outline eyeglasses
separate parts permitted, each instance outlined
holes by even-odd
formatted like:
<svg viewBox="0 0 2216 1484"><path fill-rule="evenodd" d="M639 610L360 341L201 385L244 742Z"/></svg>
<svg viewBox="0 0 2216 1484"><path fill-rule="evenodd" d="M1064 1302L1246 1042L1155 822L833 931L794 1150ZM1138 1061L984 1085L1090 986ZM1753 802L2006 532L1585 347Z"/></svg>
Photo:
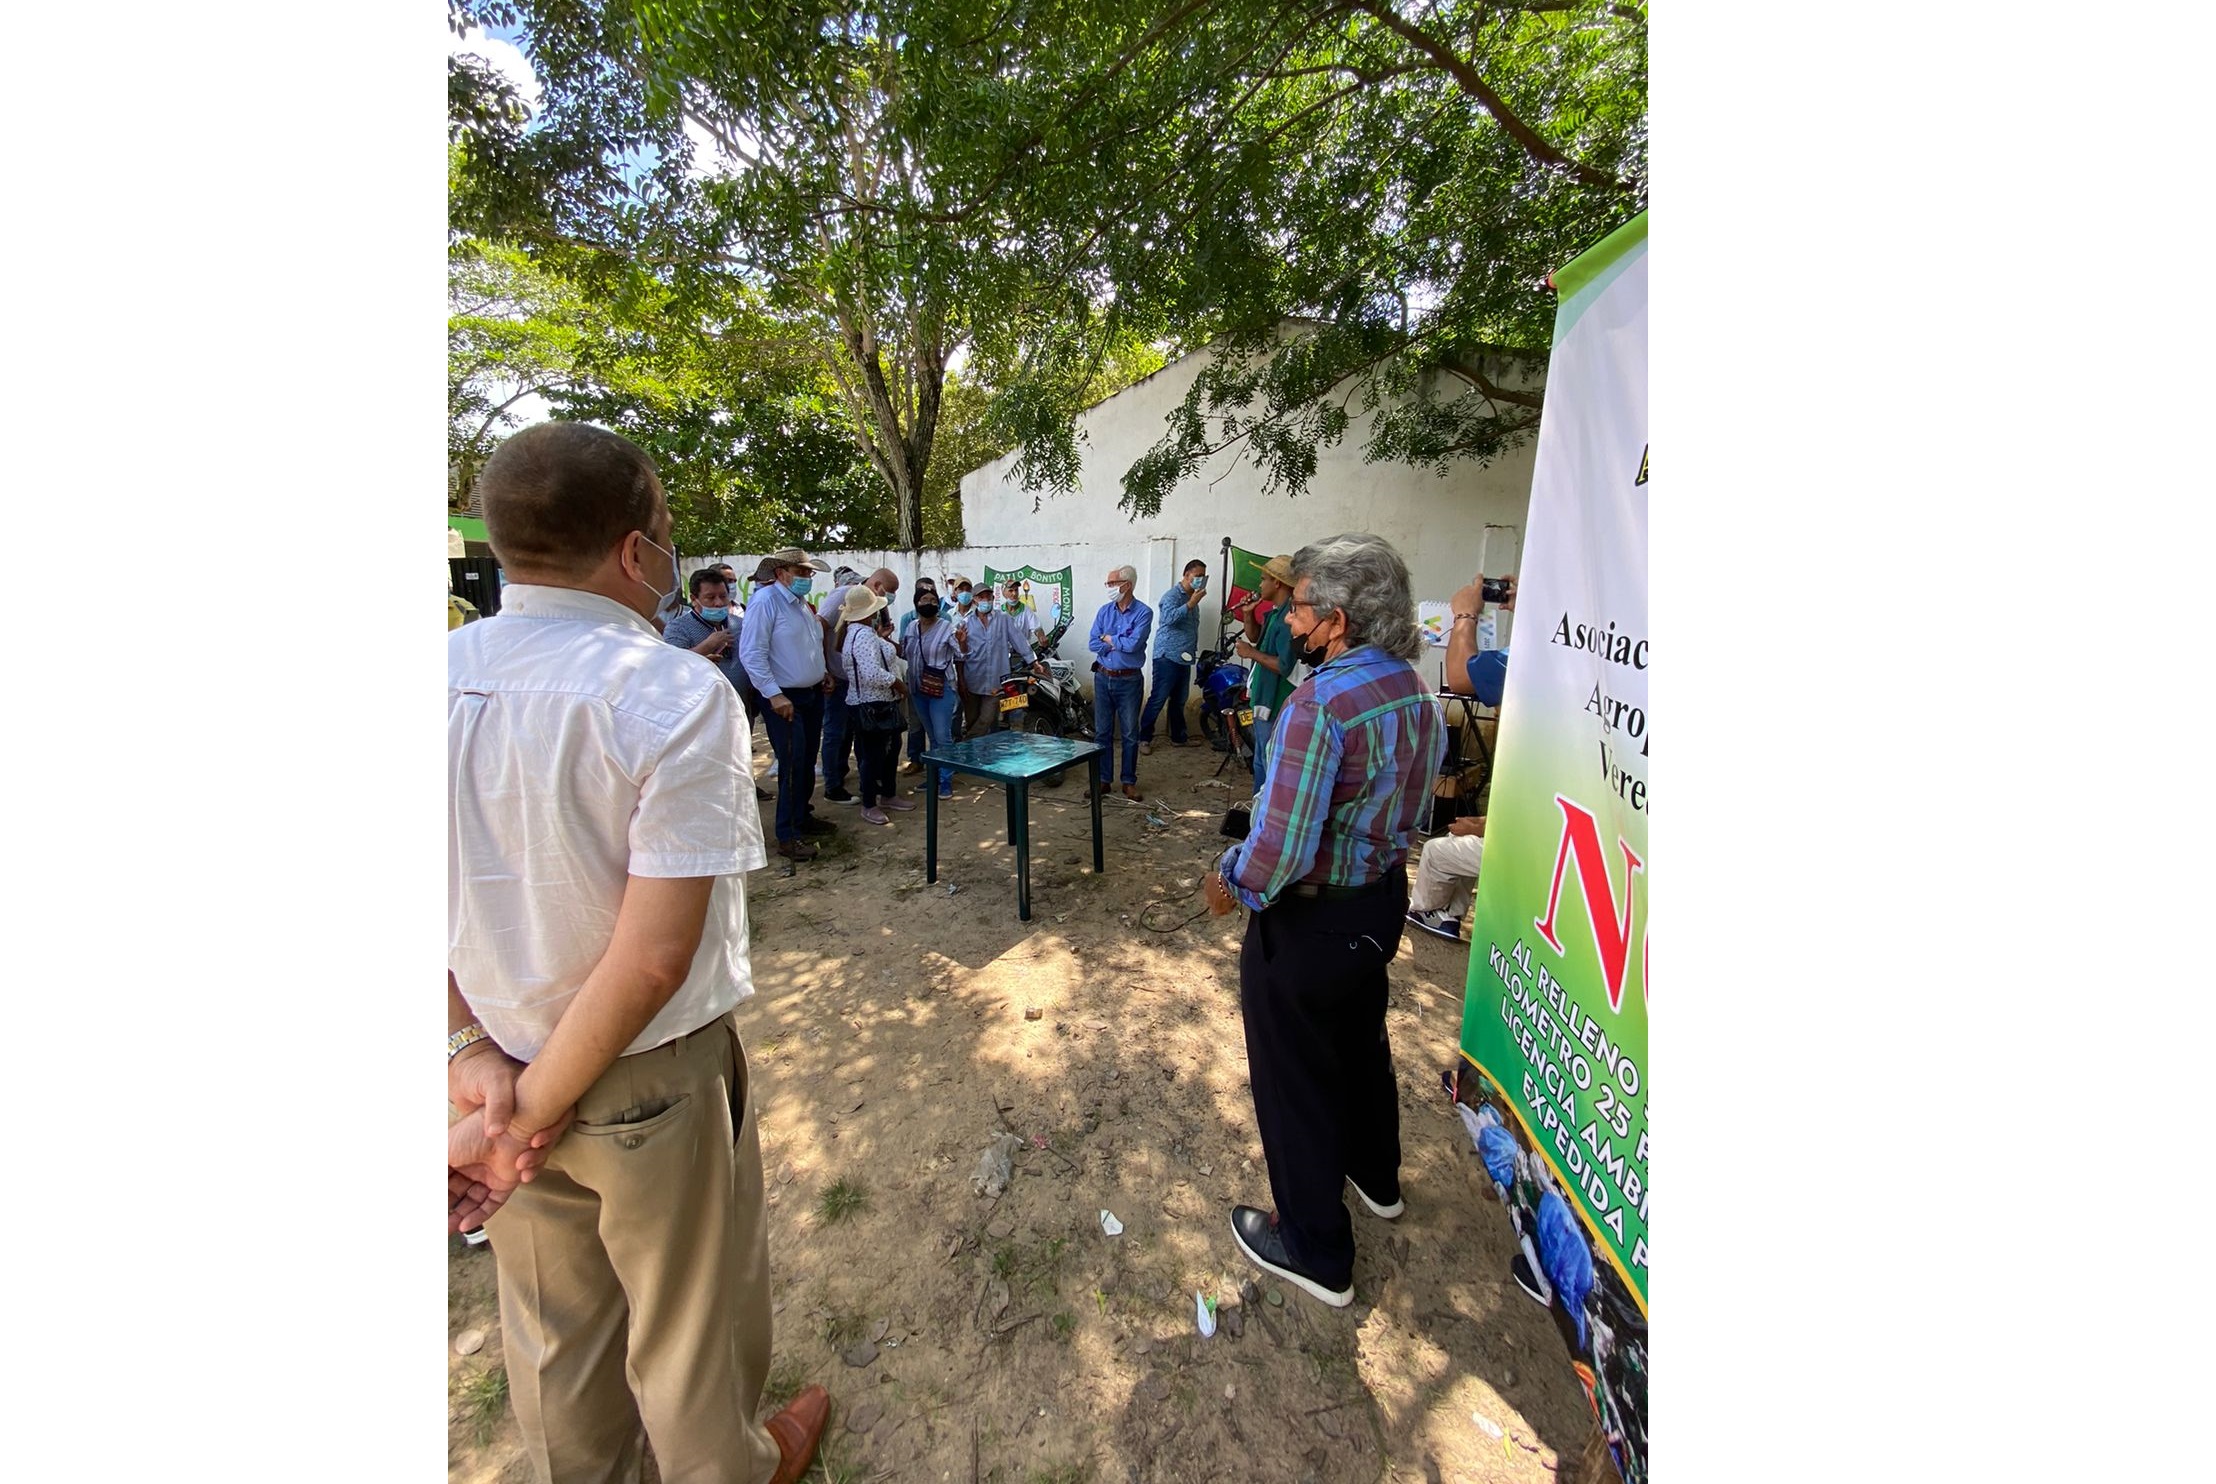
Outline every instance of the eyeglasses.
<svg viewBox="0 0 2216 1484"><path fill-rule="evenodd" d="M1310 600L1290 599L1285 606L1289 608L1307 608L1314 612L1330 611L1334 612L1338 611L1335 605L1319 605Z"/></svg>

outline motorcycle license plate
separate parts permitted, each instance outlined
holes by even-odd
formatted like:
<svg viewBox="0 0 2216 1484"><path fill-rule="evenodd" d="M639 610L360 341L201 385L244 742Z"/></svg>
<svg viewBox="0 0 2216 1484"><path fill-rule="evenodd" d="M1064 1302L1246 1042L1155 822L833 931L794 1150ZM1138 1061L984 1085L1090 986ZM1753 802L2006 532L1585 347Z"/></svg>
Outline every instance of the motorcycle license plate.
<svg viewBox="0 0 2216 1484"><path fill-rule="evenodd" d="M1242 725L1251 725L1254 719L1254 712L1252 708L1244 708L1237 712L1237 720Z"/></svg>
<svg viewBox="0 0 2216 1484"><path fill-rule="evenodd" d="M1002 697L999 702L999 710L1003 713L1024 709L1027 703L1026 698L1021 696Z"/></svg>

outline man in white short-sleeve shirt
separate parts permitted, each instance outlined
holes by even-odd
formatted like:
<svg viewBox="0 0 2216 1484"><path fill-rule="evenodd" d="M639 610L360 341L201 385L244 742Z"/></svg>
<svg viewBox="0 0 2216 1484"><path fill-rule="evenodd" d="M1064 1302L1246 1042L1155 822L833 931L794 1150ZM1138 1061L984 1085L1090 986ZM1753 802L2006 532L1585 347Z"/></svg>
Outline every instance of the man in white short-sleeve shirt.
<svg viewBox="0 0 2216 1484"><path fill-rule="evenodd" d="M450 635L449 1228L484 1225L496 1258L510 1395L539 1480L625 1477L634 1471L641 1423L665 1477L789 1484L808 1468L829 1404L814 1386L765 1425L754 1420L768 1370L771 1330L759 1138L733 1008L751 994L744 874L768 861L751 783L749 734L738 695L710 661L662 641L649 620L678 582L667 505L650 459L618 434L556 422L518 432L487 463L480 481L489 536L508 576L501 614Z"/></svg>

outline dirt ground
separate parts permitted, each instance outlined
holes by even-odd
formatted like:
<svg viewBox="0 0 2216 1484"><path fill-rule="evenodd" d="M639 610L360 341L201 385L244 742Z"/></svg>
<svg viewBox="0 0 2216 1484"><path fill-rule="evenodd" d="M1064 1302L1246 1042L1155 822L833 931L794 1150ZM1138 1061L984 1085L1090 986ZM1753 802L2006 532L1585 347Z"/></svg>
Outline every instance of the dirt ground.
<svg viewBox="0 0 2216 1484"><path fill-rule="evenodd" d="M1107 872L1094 876L1082 783L1033 791L1033 922L1018 922L1002 791L964 778L941 814L939 884L923 883L924 809L873 829L849 805L817 804L841 829L817 860L796 869L779 859L749 879L756 993L738 1012L754 1080L768 1186L777 1352L768 1406L814 1380L830 1389L834 1411L812 1479L839 1481L1549 1481L1586 1440L1589 1415L1549 1316L1508 1281L1512 1234L1438 1080L1455 1058L1468 948L1409 930L1392 965L1389 1028L1400 1086L1406 1215L1389 1224L1350 1199L1359 1246L1353 1306L1336 1312L1252 1269L1228 1234L1232 1203L1271 1204L1249 1097L1236 992L1241 915L1198 917L1197 877L1222 844L1217 821L1246 783L1198 742L1140 758L1141 805L1111 795L1104 805ZM483 1346L463 1357L450 1345L450 1481L529 1480L505 1390L490 1251L450 1238L450 1339L480 1330ZM972 1190L981 1155L1003 1130L1021 1137L1013 1181L997 1200ZM1221 1302L1215 1337L1197 1334L1196 1292ZM1105 1236L1103 1209L1125 1229Z"/></svg>

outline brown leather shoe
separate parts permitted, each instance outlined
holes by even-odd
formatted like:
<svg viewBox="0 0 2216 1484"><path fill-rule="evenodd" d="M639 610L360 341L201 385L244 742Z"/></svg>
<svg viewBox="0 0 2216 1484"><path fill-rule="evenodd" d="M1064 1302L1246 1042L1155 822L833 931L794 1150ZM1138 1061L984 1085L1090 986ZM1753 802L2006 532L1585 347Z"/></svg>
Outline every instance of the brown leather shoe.
<svg viewBox="0 0 2216 1484"><path fill-rule="evenodd" d="M1136 801L1143 801L1143 794L1137 790L1135 786L1130 784L1121 785L1121 792L1124 797Z"/></svg>
<svg viewBox="0 0 2216 1484"><path fill-rule="evenodd" d="M814 860L819 852L816 847L804 840L796 838L779 842L777 849L777 855L796 862L804 862Z"/></svg>
<svg viewBox="0 0 2216 1484"><path fill-rule="evenodd" d="M797 1484L813 1462L821 1435L827 1423L830 1402L827 1391L819 1384L810 1384L764 1424L780 1449L781 1460L770 1484Z"/></svg>

